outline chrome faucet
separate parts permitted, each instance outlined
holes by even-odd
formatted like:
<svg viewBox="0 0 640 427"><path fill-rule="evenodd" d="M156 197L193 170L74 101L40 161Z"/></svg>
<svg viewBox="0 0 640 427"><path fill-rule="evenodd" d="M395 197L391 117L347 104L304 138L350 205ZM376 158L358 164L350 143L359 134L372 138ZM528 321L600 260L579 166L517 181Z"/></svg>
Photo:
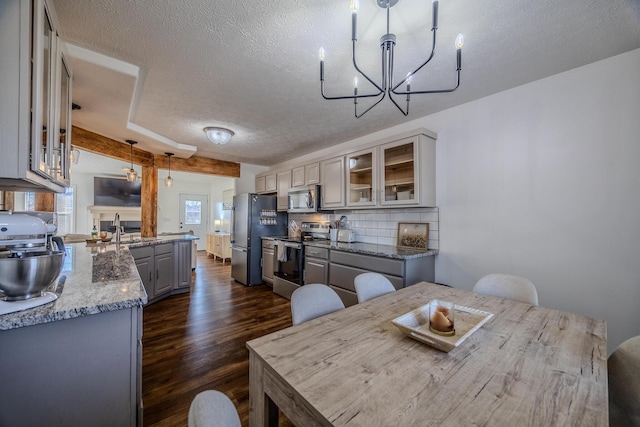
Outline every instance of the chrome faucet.
<svg viewBox="0 0 640 427"><path fill-rule="evenodd" d="M115 228L115 240L116 244L119 244L121 240L121 233L120 218L118 213L116 213L115 216L113 224Z"/></svg>

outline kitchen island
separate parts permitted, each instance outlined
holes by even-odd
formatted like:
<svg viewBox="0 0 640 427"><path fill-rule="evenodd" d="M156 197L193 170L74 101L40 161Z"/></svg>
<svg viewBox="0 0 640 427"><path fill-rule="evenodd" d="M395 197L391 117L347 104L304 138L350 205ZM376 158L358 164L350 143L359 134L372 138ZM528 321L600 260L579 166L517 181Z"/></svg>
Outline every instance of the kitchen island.
<svg viewBox="0 0 640 427"><path fill-rule="evenodd" d="M59 280L49 289L58 295L57 300L42 306L0 316L0 353L2 380L0 384L0 426L18 426L52 424L65 425L106 425L131 426L142 425L141 378L142 336L142 307L147 301L147 295L128 247L155 245L172 241L191 240L192 236L172 236L163 238L139 239L118 245L113 243L92 245L81 243L66 245L65 263Z"/></svg>

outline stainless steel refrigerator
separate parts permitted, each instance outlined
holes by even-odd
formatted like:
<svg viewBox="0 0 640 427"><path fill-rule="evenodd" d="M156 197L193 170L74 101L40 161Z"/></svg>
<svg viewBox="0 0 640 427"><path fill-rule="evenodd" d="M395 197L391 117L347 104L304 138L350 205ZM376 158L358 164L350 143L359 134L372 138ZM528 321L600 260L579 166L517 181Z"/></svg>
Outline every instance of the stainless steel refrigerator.
<svg viewBox="0 0 640 427"><path fill-rule="evenodd" d="M277 200L276 196L247 193L234 196L233 213L233 222L231 240L232 244L231 275L233 279L243 284L250 286L262 283L262 276L261 257L262 251L261 236L287 236L287 212L277 212Z"/></svg>

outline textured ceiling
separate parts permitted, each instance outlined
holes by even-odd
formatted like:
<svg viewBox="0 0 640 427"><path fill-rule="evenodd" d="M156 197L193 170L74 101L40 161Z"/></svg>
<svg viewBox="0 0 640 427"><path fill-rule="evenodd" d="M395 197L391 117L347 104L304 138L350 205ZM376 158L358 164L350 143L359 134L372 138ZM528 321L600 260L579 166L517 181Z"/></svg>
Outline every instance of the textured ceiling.
<svg viewBox="0 0 640 427"><path fill-rule="evenodd" d="M320 96L318 48L326 48L326 90L329 95L350 94L352 79L349 0L253 0L249 1L171 0L54 0L61 28L61 37L69 43L75 77L73 100L83 108L74 112L73 124L118 140L139 139L140 147L156 153L175 151L179 157L200 156L261 165L271 165L460 104L640 47L640 0L445 0L440 2L438 41L434 60L411 83L414 90L452 86L455 80L455 35L464 33L462 84L455 93L412 96L410 116L405 117L386 99L361 119L354 119L352 101L326 101ZM426 59L431 43L431 1L403 0L391 9L391 32L396 34L396 80ZM380 70L379 38L385 31L385 12L372 0L359 0L357 57L361 68L378 81ZM237 133L225 147L210 144L201 128L208 126L226 126Z"/></svg>

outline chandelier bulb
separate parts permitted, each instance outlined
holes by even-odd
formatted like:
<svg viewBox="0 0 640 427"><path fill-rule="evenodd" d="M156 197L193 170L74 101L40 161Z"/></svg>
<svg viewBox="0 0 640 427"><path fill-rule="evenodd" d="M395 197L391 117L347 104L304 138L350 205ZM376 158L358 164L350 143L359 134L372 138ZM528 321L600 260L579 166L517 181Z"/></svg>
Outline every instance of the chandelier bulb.
<svg viewBox="0 0 640 427"><path fill-rule="evenodd" d="M354 76L353 81L353 88L356 89L357 89L358 85L358 80L357 76Z"/></svg>
<svg viewBox="0 0 640 427"><path fill-rule="evenodd" d="M352 14L356 14L358 12L359 4L358 0L351 0L350 5L350 9Z"/></svg>
<svg viewBox="0 0 640 427"><path fill-rule="evenodd" d="M324 59L325 51L323 47L321 47L318 52L318 54L320 61L324 61Z"/></svg>
<svg viewBox="0 0 640 427"><path fill-rule="evenodd" d="M464 38L462 34L458 34L455 40L455 45L456 49L460 49L463 47L464 43Z"/></svg>

